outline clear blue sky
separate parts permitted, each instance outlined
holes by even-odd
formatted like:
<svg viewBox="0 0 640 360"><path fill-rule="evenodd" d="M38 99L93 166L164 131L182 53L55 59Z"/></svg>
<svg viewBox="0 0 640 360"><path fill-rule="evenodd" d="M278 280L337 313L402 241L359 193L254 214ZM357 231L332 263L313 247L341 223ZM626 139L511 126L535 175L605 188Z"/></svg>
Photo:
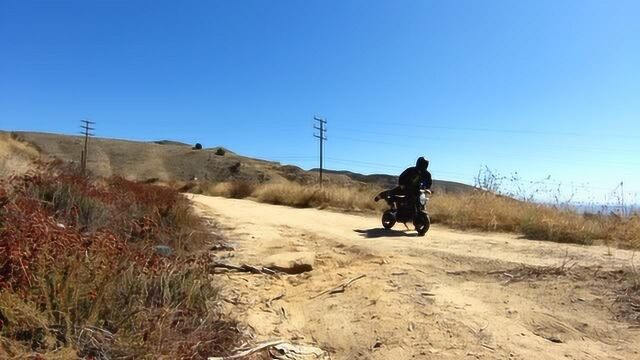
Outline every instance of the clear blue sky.
<svg viewBox="0 0 640 360"><path fill-rule="evenodd" d="M623 181L630 197L640 189L640 1L535 0L530 1L106 1L48 1L0 0L0 129L76 133L81 118L96 120L99 136L147 140L172 139L209 146L223 145L239 153L310 167L317 166L317 143L311 134L314 113L328 118L327 167L365 172L398 173L419 155L429 156L435 178L471 182L483 163L503 174L517 171L524 180L539 180L549 175L569 194L574 183L583 199L596 194L599 200Z"/></svg>

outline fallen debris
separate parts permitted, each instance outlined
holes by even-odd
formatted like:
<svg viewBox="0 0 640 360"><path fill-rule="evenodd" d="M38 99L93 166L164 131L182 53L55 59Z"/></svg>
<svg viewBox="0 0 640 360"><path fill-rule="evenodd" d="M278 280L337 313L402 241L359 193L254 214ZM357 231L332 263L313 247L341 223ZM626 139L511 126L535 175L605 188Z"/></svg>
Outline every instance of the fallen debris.
<svg viewBox="0 0 640 360"><path fill-rule="evenodd" d="M322 359L328 357L327 353L321 349L313 346L303 345L296 345L289 343L282 343L272 347L269 352L273 359L282 360L293 360Z"/></svg>
<svg viewBox="0 0 640 360"><path fill-rule="evenodd" d="M373 351L382 347L383 345L382 341L379 339L377 339L375 343L371 346L370 346L369 350L372 351Z"/></svg>
<svg viewBox="0 0 640 360"><path fill-rule="evenodd" d="M238 349L236 354L225 357L209 357L208 360L232 360L241 359L264 350L268 350L270 357L276 360L310 360L327 359L329 358L327 352L314 346L297 344L293 344L285 340L276 340L261 343L249 348Z"/></svg>
<svg viewBox="0 0 640 360"><path fill-rule="evenodd" d="M543 279L549 277L569 276L573 274L572 271L577 264L577 262L570 263L566 259L563 263L557 266L525 266L523 265L517 268L497 270L486 272L487 275L496 275L505 280L503 285L507 285L511 283L535 279Z"/></svg>
<svg viewBox="0 0 640 360"><path fill-rule="evenodd" d="M266 258L263 263L268 268L292 275L312 271L315 264L315 252L285 252L273 255Z"/></svg>
<svg viewBox="0 0 640 360"><path fill-rule="evenodd" d="M266 267L259 267L251 265L246 264L236 265L224 263L214 263L210 265L213 272L219 268L241 272L249 272L254 274L271 275L278 275L279 272L273 269Z"/></svg>
<svg viewBox="0 0 640 360"><path fill-rule="evenodd" d="M272 306L272 302L278 300L282 299L285 295L285 293L280 293L280 294L274 297L269 299L267 302L267 305L270 309Z"/></svg>
<svg viewBox="0 0 640 360"><path fill-rule="evenodd" d="M286 342L286 340L278 340L274 341L265 342L258 344L254 347L248 348L237 349L238 353L234 355L229 356L225 357L209 357L208 360L229 360L240 359L248 356L255 353Z"/></svg>
<svg viewBox="0 0 640 360"><path fill-rule="evenodd" d="M314 299L323 295L328 294L343 293L348 286L349 286L354 282L362 278L366 277L367 276L363 274L349 280L333 288L328 289L321 292L311 297L310 299Z"/></svg>
<svg viewBox="0 0 640 360"><path fill-rule="evenodd" d="M413 322L409 322L408 325L408 330L409 332L413 332L415 330L415 326Z"/></svg>
<svg viewBox="0 0 640 360"><path fill-rule="evenodd" d="M235 249L236 248L232 245L227 243L219 243L221 244L216 244L211 247L210 250L213 251L234 251Z"/></svg>
<svg viewBox="0 0 640 360"><path fill-rule="evenodd" d="M497 350L493 347L487 344L483 343L481 343L481 346L487 349L492 351L496 351Z"/></svg>

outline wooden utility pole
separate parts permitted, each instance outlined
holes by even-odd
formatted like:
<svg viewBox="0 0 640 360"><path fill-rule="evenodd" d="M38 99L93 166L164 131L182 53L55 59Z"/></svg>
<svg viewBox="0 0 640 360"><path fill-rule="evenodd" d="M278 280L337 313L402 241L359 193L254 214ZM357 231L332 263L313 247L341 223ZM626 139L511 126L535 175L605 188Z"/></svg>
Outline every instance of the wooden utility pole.
<svg viewBox="0 0 640 360"><path fill-rule="evenodd" d="M317 134L314 133L314 137L319 138L319 145L320 151L319 155L320 159L319 178L319 183L322 188L323 178L323 143L327 140L326 133L327 131L325 126L328 122L326 120L317 116L314 116L314 120L318 122L319 126L314 125L314 129L318 130L320 132Z"/></svg>
<svg viewBox="0 0 640 360"><path fill-rule="evenodd" d="M81 156L81 169L84 174L86 172L88 153L88 139L94 135L91 131L96 129L90 126L96 124L94 122L82 119L81 129L84 131L80 134L84 134L84 145L83 150Z"/></svg>
<svg viewBox="0 0 640 360"><path fill-rule="evenodd" d="M626 211L624 197L624 184L622 180L620 183L620 198L622 215L623 217L626 216Z"/></svg>

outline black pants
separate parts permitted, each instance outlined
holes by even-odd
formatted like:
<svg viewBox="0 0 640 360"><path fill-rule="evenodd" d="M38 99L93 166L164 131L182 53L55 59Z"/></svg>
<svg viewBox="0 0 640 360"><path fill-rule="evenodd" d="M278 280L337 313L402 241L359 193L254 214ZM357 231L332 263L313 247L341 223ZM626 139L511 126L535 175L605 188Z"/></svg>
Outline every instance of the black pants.
<svg viewBox="0 0 640 360"><path fill-rule="evenodd" d="M405 195L406 196L406 200L405 201L409 204L413 204L415 201L415 196L409 196L410 193L407 191L408 189L401 186L398 186L394 188L389 190L384 191L377 195L375 199L377 201L386 197L391 196Z"/></svg>

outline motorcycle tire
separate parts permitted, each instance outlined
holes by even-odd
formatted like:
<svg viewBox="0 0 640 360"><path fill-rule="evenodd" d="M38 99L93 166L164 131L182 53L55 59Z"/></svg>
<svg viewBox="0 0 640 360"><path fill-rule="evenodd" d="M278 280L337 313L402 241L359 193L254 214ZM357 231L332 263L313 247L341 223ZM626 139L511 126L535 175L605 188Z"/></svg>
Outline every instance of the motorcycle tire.
<svg viewBox="0 0 640 360"><path fill-rule="evenodd" d="M419 213L414 221L414 226L419 236L423 236L426 234L430 227L430 218L428 214L424 213Z"/></svg>
<svg viewBox="0 0 640 360"><path fill-rule="evenodd" d="M394 214L390 211L392 210L388 210L383 213L382 220L382 224L385 229L390 229L394 226L396 222L396 218Z"/></svg>

